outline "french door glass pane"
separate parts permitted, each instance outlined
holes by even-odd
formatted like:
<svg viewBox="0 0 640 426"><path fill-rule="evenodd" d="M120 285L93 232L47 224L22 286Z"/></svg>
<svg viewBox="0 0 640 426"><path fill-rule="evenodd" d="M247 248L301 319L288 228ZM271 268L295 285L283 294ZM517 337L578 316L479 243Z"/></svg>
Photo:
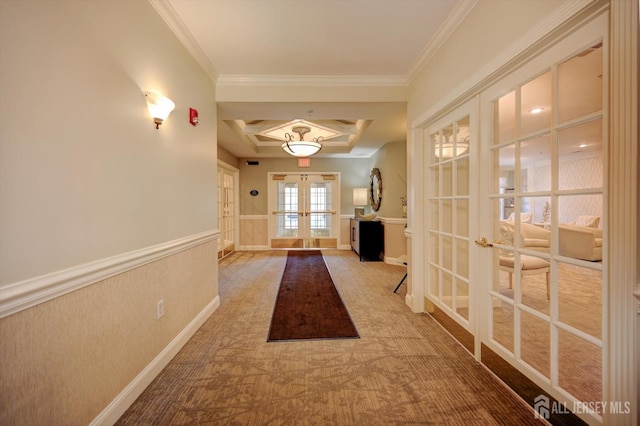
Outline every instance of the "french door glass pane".
<svg viewBox="0 0 640 426"><path fill-rule="evenodd" d="M492 322L492 327L491 331L493 340L512 353L514 352L514 306L510 303L493 296L491 297L492 303L492 310L491 314Z"/></svg>
<svg viewBox="0 0 640 426"><path fill-rule="evenodd" d="M497 144L505 142L514 139L516 136L516 129L515 125L516 121L516 91L512 91L499 99L495 104L497 111L497 120L495 132L497 136L493 142Z"/></svg>
<svg viewBox="0 0 640 426"><path fill-rule="evenodd" d="M433 200L428 202L428 226L429 230L439 230L440 226L439 221L439 216L440 208L438 200Z"/></svg>
<svg viewBox="0 0 640 426"><path fill-rule="evenodd" d="M491 341L511 351L513 355L501 354L510 362L521 367L527 376L537 378L541 375L550 380L541 387L567 393L570 401L602 401L602 377L605 336L603 318L607 318L606 291L607 285L603 253L606 244L604 208L606 181L604 153L607 129L603 113L603 48L599 42L565 61L547 64L545 69L532 70L532 78L511 87L508 93L500 84L494 87L499 91L493 103L493 159L487 170L492 172L492 186L488 196L492 210L494 243L489 296L492 302L488 331ZM538 373L526 373L531 368Z"/></svg>
<svg viewBox="0 0 640 426"><path fill-rule="evenodd" d="M521 180L522 192L530 192L551 191L551 143L550 134L546 134L532 139L521 141L520 146Z"/></svg>
<svg viewBox="0 0 640 426"><path fill-rule="evenodd" d="M568 325L599 339L602 339L602 271L598 270L560 262L559 267L558 292L558 302L559 320Z"/></svg>
<svg viewBox="0 0 640 426"><path fill-rule="evenodd" d="M456 182L455 195L462 196L469 196L469 158L465 157L460 159L455 162L456 168Z"/></svg>
<svg viewBox="0 0 640 426"><path fill-rule="evenodd" d="M442 302L450 308L452 307L452 278L451 274L443 271L442 274L442 279L441 296L440 298Z"/></svg>
<svg viewBox="0 0 640 426"><path fill-rule="evenodd" d="M456 294L455 298L456 306L456 312L465 319L468 320L469 318L469 311L468 307L469 297L469 286L467 282L456 277Z"/></svg>
<svg viewBox="0 0 640 426"><path fill-rule="evenodd" d="M602 110L603 87L602 83L603 69L603 61L602 44L599 43L586 49L582 52L558 66L558 109L560 122L564 122Z"/></svg>
<svg viewBox="0 0 640 426"><path fill-rule="evenodd" d="M455 214L456 226L456 234L460 236L467 237L469 236L469 199L456 199L455 202L456 216Z"/></svg>
<svg viewBox="0 0 640 426"><path fill-rule="evenodd" d="M469 279L469 244L468 240L456 239L456 253L457 253L455 269L455 273L460 276L466 279Z"/></svg>
<svg viewBox="0 0 640 426"><path fill-rule="evenodd" d="M602 226L603 198L602 194L587 194L583 195L567 195L558 197L558 219L561 231L559 235L561 254L567 256L590 261L598 261L602 260L601 256L603 239ZM593 254L589 255L587 249L591 249ZM562 253L563 247L567 249L566 253Z"/></svg>
<svg viewBox="0 0 640 426"><path fill-rule="evenodd" d="M521 268L520 281L520 303L546 315L550 315L550 302L548 294L548 288L550 276L550 262L540 257L528 255L520 255ZM538 269L529 269L534 267Z"/></svg>
<svg viewBox="0 0 640 426"><path fill-rule="evenodd" d="M470 189L469 178L470 120L468 115L459 120L448 122L436 131L428 131L425 161L429 164L427 184L427 227L429 231L427 244L429 266L427 271L428 285L427 295L441 304L438 306L448 314L463 320L469 320L469 235L470 207L469 203Z"/></svg>
<svg viewBox="0 0 640 426"><path fill-rule="evenodd" d="M442 164L442 196L447 196L447 197L452 195L453 171L452 161Z"/></svg>
<svg viewBox="0 0 640 426"><path fill-rule="evenodd" d="M508 195L515 191L515 144L511 144L500 148L494 152L494 165L497 165L497 173L498 179L493 181L499 186L495 190L501 194L506 194L500 200L500 219L506 220L514 213L515 201L512 195Z"/></svg>
<svg viewBox="0 0 640 426"><path fill-rule="evenodd" d="M435 298L439 298L439 269L433 265L429 265L428 270L428 293L431 297Z"/></svg>
<svg viewBox="0 0 640 426"><path fill-rule="evenodd" d="M442 250L442 258L441 262L444 269L451 271L452 269L452 242L451 237L447 236L441 236Z"/></svg>
<svg viewBox="0 0 640 426"><path fill-rule="evenodd" d="M537 251L549 252L551 239L550 231L551 211L551 200L549 196L544 196L540 197L528 197L529 211L531 214L531 219L530 223L534 226L544 229L547 232L542 232L539 230L533 230L534 234L530 238L545 241L530 241L529 247Z"/></svg>
<svg viewBox="0 0 640 426"><path fill-rule="evenodd" d="M429 193L436 197L440 196L440 175L439 171L440 167L439 165L434 165L429 168L430 172L429 187Z"/></svg>
<svg viewBox="0 0 640 426"><path fill-rule="evenodd" d="M452 219L453 221L452 212L452 200L442 200L442 232L447 233L452 233Z"/></svg>
<svg viewBox="0 0 640 426"><path fill-rule="evenodd" d="M439 263L439 258L440 254L439 247L439 235L430 231L428 239L428 253L429 251L428 260L429 262L437 264Z"/></svg>
<svg viewBox="0 0 640 426"><path fill-rule="evenodd" d="M550 71L543 74L522 86L521 91L521 126L520 135L526 135L546 129L551 126L552 84L552 76Z"/></svg>
<svg viewBox="0 0 640 426"><path fill-rule="evenodd" d="M533 368L546 377L550 377L550 326L549 322L520 309L520 329L521 359Z"/></svg>
<svg viewBox="0 0 640 426"><path fill-rule="evenodd" d="M559 356L558 378L560 387L573 395L579 400L587 403L592 402L599 402L603 400L602 391L602 351L600 347L568 332L560 329L558 334Z"/></svg>
<svg viewBox="0 0 640 426"><path fill-rule="evenodd" d="M602 146L602 118L577 126L568 128L559 132L558 139L559 162L558 167L559 190L595 188L602 188L604 180Z"/></svg>
<svg viewBox="0 0 640 426"><path fill-rule="evenodd" d="M298 237L299 219L298 210L299 212L298 183L292 182L278 182L277 187L277 208L278 212L277 217L277 237Z"/></svg>

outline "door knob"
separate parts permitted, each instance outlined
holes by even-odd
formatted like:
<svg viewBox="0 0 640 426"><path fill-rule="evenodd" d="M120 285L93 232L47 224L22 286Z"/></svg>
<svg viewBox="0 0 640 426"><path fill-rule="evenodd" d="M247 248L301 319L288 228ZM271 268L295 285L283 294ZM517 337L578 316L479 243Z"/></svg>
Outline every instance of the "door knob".
<svg viewBox="0 0 640 426"><path fill-rule="evenodd" d="M475 243L481 246L482 247L493 247L493 244L488 241L485 237L483 237L479 239L481 240L475 240Z"/></svg>

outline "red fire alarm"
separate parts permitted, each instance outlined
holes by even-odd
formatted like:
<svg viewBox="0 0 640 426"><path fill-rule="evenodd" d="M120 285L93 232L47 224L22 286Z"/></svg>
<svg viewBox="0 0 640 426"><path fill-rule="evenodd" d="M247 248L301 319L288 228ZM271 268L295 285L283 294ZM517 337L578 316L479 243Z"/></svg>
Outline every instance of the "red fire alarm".
<svg viewBox="0 0 640 426"><path fill-rule="evenodd" d="M189 108L189 121L193 126L197 126L199 123L198 112L197 110L193 108Z"/></svg>

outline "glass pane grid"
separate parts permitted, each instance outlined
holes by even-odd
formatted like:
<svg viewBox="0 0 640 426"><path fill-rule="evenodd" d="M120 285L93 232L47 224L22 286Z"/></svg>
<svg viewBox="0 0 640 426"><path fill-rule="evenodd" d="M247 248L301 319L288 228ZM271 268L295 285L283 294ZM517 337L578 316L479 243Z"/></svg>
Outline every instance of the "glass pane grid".
<svg viewBox="0 0 640 426"><path fill-rule="evenodd" d="M603 158L602 86L602 47L600 43L515 88L508 94L495 101L494 142L495 169L493 193L489 196L498 205L495 223L511 221L516 258L537 258L550 263L551 283L551 301L545 301L545 274L520 276L524 265L516 261L513 280L516 303L513 318L515 328L507 321L501 321L494 305L510 303L504 294L493 288L489 292L494 301L489 332L498 344L509 349L511 342L499 338L512 332L518 338L513 342L515 357L535 375L544 379L582 401L602 401L602 344L603 290L607 285L602 275L602 227L604 196L605 180ZM537 228L544 232L535 232L540 242L525 233ZM586 234L592 234L590 241L576 242ZM558 80L556 94L552 83L554 77Z"/></svg>

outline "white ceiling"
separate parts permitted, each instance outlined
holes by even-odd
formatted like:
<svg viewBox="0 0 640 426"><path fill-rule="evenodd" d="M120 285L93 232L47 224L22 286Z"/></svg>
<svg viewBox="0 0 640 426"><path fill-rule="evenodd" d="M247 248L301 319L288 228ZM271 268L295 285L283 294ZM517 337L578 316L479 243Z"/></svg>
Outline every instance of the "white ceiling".
<svg viewBox="0 0 640 426"><path fill-rule="evenodd" d="M474 4L475 0L150 0L165 21L205 70L217 80L218 92L223 85L253 84L257 82L277 81L285 92L289 83L304 80L307 87L312 86L314 81L350 82L367 81L383 85L405 86ZM324 147L319 156L368 157L385 143L406 140L406 104L404 99L387 102L372 102L364 91L361 99L337 102L327 99L282 102L278 99L262 99L258 102L228 98L218 102L218 144L239 158L282 157L288 156L275 144L261 144L259 138L242 131L245 126L267 120L284 122L297 119L324 121L326 126L358 123L359 132L350 143Z"/></svg>

